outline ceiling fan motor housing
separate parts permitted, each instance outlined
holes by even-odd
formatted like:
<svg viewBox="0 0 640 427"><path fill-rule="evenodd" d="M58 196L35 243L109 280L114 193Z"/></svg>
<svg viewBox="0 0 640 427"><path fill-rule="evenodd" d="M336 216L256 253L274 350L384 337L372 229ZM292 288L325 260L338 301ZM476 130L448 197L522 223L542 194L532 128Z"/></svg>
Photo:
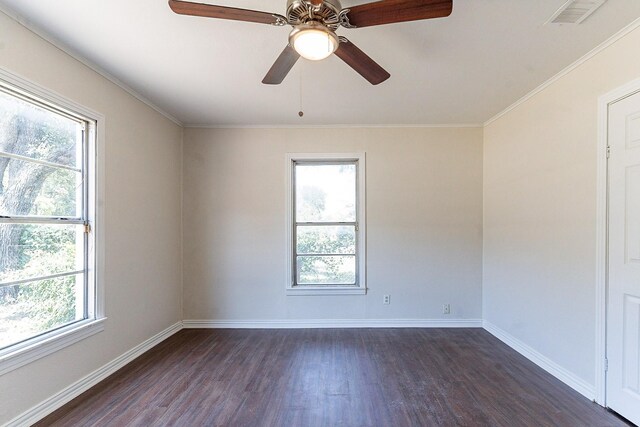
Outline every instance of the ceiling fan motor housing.
<svg viewBox="0 0 640 427"><path fill-rule="evenodd" d="M287 19L289 24L295 26L307 23L311 21L319 22L323 24L327 27L335 31L340 25L341 18L340 17L342 9L340 2L337 0L324 0L318 7L307 0L288 0L287 7Z"/></svg>

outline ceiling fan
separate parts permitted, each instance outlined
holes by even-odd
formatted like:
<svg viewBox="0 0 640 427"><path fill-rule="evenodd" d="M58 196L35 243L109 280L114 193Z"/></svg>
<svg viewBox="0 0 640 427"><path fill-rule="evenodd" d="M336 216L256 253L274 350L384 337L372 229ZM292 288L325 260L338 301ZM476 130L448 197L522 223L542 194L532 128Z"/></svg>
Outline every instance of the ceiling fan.
<svg viewBox="0 0 640 427"><path fill-rule="evenodd" d="M382 0L343 9L339 0L288 0L286 16L259 11L176 0L169 0L169 7L178 14L269 24L276 26L292 25L293 29L289 36L289 42L261 82L265 84L280 84L300 57L312 60L321 60L334 53L374 86L390 78L390 74L345 37L336 35L335 31L341 26L347 28L356 28L449 16L452 12L453 0Z"/></svg>

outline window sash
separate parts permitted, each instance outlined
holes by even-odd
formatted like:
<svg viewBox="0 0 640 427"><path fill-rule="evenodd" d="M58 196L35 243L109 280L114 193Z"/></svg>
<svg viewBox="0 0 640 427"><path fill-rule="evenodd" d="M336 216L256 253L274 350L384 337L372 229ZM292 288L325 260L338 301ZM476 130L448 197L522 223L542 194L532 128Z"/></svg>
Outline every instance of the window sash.
<svg viewBox="0 0 640 427"><path fill-rule="evenodd" d="M60 108L51 105L19 90L7 87L0 82L0 91L10 96L31 104L55 114L76 122L80 127L80 134L76 141L76 150L80 148L80 168L11 153L0 151L0 157L8 158L53 168L73 171L81 174L82 187L79 200L81 216L49 216L27 215L0 215L0 224L34 224L67 225L76 224L85 226L82 249L83 253L83 269L75 270L37 277L30 277L14 281L0 283L0 287L4 287L18 285L45 280L82 274L83 299L82 304L82 318L41 332L19 342L11 344L3 350L9 349L24 342L52 332L78 322L87 320L95 310L89 307L90 289L90 246L90 239L89 232L90 228L89 211L89 173L88 169L89 161L89 126L95 127L95 122Z"/></svg>
<svg viewBox="0 0 640 427"><path fill-rule="evenodd" d="M360 166L358 160L292 160L291 195L292 201L290 214L293 220L291 260L292 274L292 288L326 287L338 287L343 288L356 287L360 287L360 254L359 229L358 225L360 217L360 204L359 171ZM354 165L356 170L354 179L355 189L355 221L297 221L297 187L296 178L297 166L308 166L311 165L317 166L334 165ZM298 226L315 226L319 227L326 226L353 226L355 233L355 250L353 254L335 254L325 253L309 254L297 252L298 242ZM328 257L331 256L355 257L355 282L347 284L341 283L299 283L298 279L299 275L298 257Z"/></svg>

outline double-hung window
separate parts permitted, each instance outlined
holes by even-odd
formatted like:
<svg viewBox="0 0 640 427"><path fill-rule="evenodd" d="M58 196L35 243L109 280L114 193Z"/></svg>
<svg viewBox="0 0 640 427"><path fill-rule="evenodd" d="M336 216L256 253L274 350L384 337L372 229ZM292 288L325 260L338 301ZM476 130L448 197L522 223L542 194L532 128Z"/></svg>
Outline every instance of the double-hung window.
<svg viewBox="0 0 640 427"><path fill-rule="evenodd" d="M96 319L96 288L93 222L94 178L93 174L96 121L11 85L0 82L0 372L9 369L4 363L36 347L43 347L63 335L68 342L76 329L89 329L91 322ZM24 364L13 360L13 365ZM35 359L32 353L27 359Z"/></svg>
<svg viewBox="0 0 640 427"><path fill-rule="evenodd" d="M328 294L335 293L358 294L365 293L365 247L364 192L365 160L364 153L350 154L291 154L287 156L288 197L287 256L290 275L287 280L287 294Z"/></svg>

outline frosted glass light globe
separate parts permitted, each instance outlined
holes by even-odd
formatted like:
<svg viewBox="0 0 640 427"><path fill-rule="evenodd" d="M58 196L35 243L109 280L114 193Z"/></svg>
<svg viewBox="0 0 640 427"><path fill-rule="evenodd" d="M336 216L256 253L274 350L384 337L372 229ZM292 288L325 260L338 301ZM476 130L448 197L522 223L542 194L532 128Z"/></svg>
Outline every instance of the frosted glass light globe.
<svg viewBox="0 0 640 427"><path fill-rule="evenodd" d="M331 31L321 25L308 25L296 27L291 33L289 38L290 44L302 58L316 61L324 59L334 53L338 46L339 42L337 36Z"/></svg>

